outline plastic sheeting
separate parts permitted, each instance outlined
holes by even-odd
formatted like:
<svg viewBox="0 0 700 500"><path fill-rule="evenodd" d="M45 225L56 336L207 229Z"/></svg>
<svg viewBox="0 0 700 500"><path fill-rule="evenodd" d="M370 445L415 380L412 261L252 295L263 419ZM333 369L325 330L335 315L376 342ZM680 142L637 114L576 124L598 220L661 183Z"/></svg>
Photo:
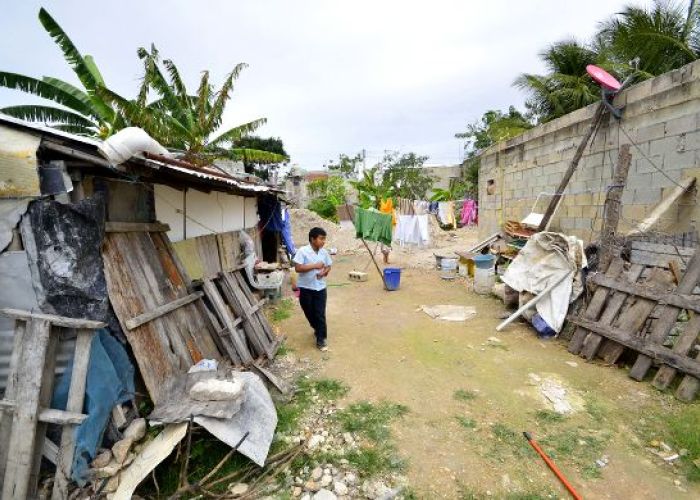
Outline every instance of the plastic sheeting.
<svg viewBox="0 0 700 500"><path fill-rule="evenodd" d="M103 196L97 195L74 204L64 204L50 200L38 200L31 203L21 223L22 236L29 259L29 263L39 304L43 311L69 317L88 319L107 322L112 332L121 335L121 330L111 310L103 267L101 248L104 234L105 204Z"/></svg>
<svg viewBox="0 0 700 500"><path fill-rule="evenodd" d="M243 372L239 374L244 380L246 393L244 402L240 411L229 419L219 419L207 417L195 417L193 421L205 428L218 439L233 447L238 443L245 433L249 432L248 438L239 446L238 451L262 467L267 457L277 423L277 413L273 402L267 389L262 381L256 374L249 372Z"/></svg>
<svg viewBox="0 0 700 500"><path fill-rule="evenodd" d="M583 242L576 237L550 232L542 232L533 235L510 265L502 278L507 285L520 292L526 291L537 295L549 285L566 274L587 266L587 262L583 250ZM536 304L536 310L545 322L556 332L560 332L566 317L570 301L579 295L581 290L579 273L574 273L575 278L564 279L545 297Z"/></svg>
<svg viewBox="0 0 700 500"><path fill-rule="evenodd" d="M82 487L87 482L89 465L102 441L103 435L111 415L112 408L116 405L134 398L134 368L124 347L105 330L99 329L92 342L87 377L86 395L84 405L84 412L89 417L79 425L75 432L76 446L72 468L71 478ZM52 408L64 410L66 406L72 371L72 363L56 384L52 401Z"/></svg>
<svg viewBox="0 0 700 500"><path fill-rule="evenodd" d="M286 246L288 254L293 255L297 252L292 237L291 224L289 211L281 205L280 201L274 196L263 196L258 199L258 213L260 221L259 225L262 231L279 232L282 239L282 243Z"/></svg>
<svg viewBox="0 0 700 500"><path fill-rule="evenodd" d="M26 211L29 200L25 199L0 199L0 251L3 251L11 243L13 236L13 230L17 225L21 217Z"/></svg>

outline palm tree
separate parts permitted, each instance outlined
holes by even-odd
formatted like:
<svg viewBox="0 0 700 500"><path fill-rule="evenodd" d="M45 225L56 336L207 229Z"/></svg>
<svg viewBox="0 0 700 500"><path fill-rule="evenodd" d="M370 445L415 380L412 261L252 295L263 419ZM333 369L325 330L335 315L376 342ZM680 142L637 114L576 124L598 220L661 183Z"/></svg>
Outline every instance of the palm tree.
<svg viewBox="0 0 700 500"><path fill-rule="evenodd" d="M141 89L136 100L127 100L106 88L99 88L98 93L119 109L130 122L141 127L167 148L183 151L187 160L198 162L206 162L213 156L254 159L258 164L266 161L279 163L287 160L286 156L266 151L235 147L235 143L253 132L266 123L266 118L261 118L220 132L224 109L231 96L235 80L247 65L243 63L236 65L226 77L220 89L216 92L210 81L209 71L203 71L197 92L193 94L188 91L178 69L172 60L162 60L167 76L162 70L157 49L153 45L150 51L140 47L138 54L144 65L145 73ZM146 100L151 89L158 95L157 99L147 104Z"/></svg>
<svg viewBox="0 0 700 500"><path fill-rule="evenodd" d="M45 29L63 52L64 57L81 82L83 90L57 78L45 77L39 79L11 72L0 71L0 86L25 92L52 101L60 106L38 105L20 105L1 108L0 112L25 120L44 123L61 130L84 135L105 138L126 125L124 119L111 105L98 95L97 88L106 86L104 80L91 56L82 56L66 33L44 8L40 8L38 17Z"/></svg>
<svg viewBox="0 0 700 500"><path fill-rule="evenodd" d="M680 5L656 0L651 8L629 6L601 25L599 36L604 44L609 46L612 60L623 66L633 59L639 58L639 70L642 77L649 78L680 67L700 58L700 13L694 0L689 1L687 10Z"/></svg>
<svg viewBox="0 0 700 500"><path fill-rule="evenodd" d="M539 55L549 71L547 75L521 74L514 83L515 86L526 91L531 96L525 104L529 111L542 123L564 115L599 100L600 96L599 88L594 84L586 72L586 66L590 64L601 63L606 66L605 61L601 61L600 55L593 49L576 41L571 40L555 43Z"/></svg>

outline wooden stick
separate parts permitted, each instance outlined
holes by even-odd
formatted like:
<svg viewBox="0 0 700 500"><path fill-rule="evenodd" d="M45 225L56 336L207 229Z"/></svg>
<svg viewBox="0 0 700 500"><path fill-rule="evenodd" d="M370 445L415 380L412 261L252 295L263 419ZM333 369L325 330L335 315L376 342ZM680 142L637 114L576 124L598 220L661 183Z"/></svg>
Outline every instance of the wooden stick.
<svg viewBox="0 0 700 500"><path fill-rule="evenodd" d="M538 229L540 232L546 230L555 211L571 178L576 170L585 149L593 133L601 121L603 116L604 106L602 101L596 109L593 116L590 127L582 139L568 168L548 206Z"/></svg>
<svg viewBox="0 0 700 500"><path fill-rule="evenodd" d="M599 262L600 269L606 269L613 257L614 243L620 216L620 211L622 192L625 186L631 161L630 144L623 144L620 147L615 174L612 181L612 185L608 189L604 206L604 219L601 234L601 242L600 247L602 251Z"/></svg>
<svg viewBox="0 0 700 500"><path fill-rule="evenodd" d="M664 198L659 204L655 206L650 215L641 222L633 229L627 233L627 236L642 234L646 232L654 226L660 219L682 195L694 185L696 181L696 177L690 177L681 181L679 185Z"/></svg>
<svg viewBox="0 0 700 500"><path fill-rule="evenodd" d="M556 280L547 286L544 290L521 307L514 313L496 327L496 331L500 331L509 324L519 317L522 313L532 307L549 294L552 290L554 288L566 279L570 278L574 275L575 271L572 271L561 276Z"/></svg>
<svg viewBox="0 0 700 500"><path fill-rule="evenodd" d="M388 286L384 275L375 259L374 255L364 238L360 237L361 240L368 252L381 278L385 288L385 290L388 290ZM349 212L349 206L346 200L345 205ZM353 227L355 227L355 223L353 219Z"/></svg>

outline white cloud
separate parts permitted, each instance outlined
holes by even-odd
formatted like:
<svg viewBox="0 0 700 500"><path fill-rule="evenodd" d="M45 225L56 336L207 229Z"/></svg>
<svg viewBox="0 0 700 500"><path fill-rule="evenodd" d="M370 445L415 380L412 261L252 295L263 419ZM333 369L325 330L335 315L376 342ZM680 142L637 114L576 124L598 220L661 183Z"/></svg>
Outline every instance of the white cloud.
<svg viewBox="0 0 700 500"><path fill-rule="evenodd" d="M179 0L166 2L151 0L109 2L24 0L4 7L0 23L0 69L39 76L44 74L75 80L60 54L36 18L42 3L67 31L80 50L94 56L109 85L128 97L135 93L141 71L135 48L155 42L163 57L174 59L189 84L195 87L201 71L209 68L216 83L239 61L251 64L241 77L224 120L227 127L264 115L269 121L260 134L281 136L293 160L307 168L317 168L340 152L353 153L365 147L376 158L386 149L400 149L429 155L431 163L447 163L459 160L459 142L453 136L488 109L522 105L523 96L510 85L519 72L543 70L536 54L552 42L571 36L583 39L593 33L597 23L620 8L624 1L565 2L554 0L532 0L527 2L434 0L417 2L388 0L337 2L324 0L210 1ZM0 106L28 101L23 95L0 88Z"/></svg>

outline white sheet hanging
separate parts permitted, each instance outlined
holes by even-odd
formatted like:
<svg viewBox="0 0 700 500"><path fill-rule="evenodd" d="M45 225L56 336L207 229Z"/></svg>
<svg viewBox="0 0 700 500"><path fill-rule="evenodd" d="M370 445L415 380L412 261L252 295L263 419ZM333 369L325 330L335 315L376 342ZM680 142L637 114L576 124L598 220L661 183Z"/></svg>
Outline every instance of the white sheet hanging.
<svg viewBox="0 0 700 500"><path fill-rule="evenodd" d="M416 245L425 246L429 245L430 241L428 221L428 215L399 215L398 221L395 234L395 239L402 245Z"/></svg>

